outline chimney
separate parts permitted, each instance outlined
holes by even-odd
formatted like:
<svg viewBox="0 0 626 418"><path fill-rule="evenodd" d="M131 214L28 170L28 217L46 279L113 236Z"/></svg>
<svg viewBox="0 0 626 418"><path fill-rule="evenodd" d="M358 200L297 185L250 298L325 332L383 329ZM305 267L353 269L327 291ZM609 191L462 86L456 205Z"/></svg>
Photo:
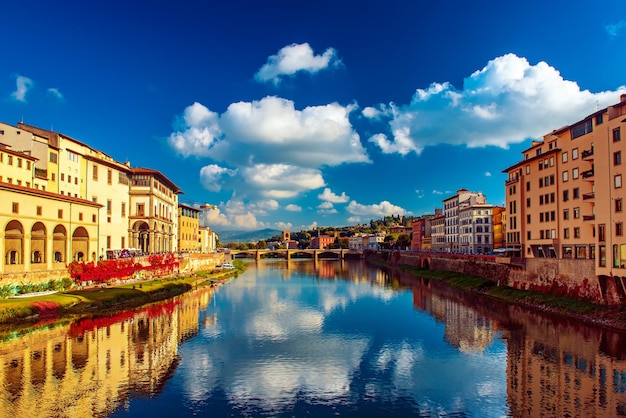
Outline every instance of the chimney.
<svg viewBox="0 0 626 418"><path fill-rule="evenodd" d="M626 102L626 94L621 94L620 97L620 101L621 103Z"/></svg>

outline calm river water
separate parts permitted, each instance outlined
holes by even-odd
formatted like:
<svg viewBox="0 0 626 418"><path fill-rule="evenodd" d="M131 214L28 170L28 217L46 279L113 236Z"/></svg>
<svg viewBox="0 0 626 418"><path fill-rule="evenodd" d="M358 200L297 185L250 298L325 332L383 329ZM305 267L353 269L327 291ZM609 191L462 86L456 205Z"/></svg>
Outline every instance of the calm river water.
<svg viewBox="0 0 626 418"><path fill-rule="evenodd" d="M438 283L367 266L361 261L253 261L245 273L219 288L198 290L172 300L108 317L85 319L73 323L41 324L28 331L0 336L0 416L14 417L182 417L186 416L369 417L391 416L450 417L613 417L626 415L626 335L532 312L448 288Z"/></svg>

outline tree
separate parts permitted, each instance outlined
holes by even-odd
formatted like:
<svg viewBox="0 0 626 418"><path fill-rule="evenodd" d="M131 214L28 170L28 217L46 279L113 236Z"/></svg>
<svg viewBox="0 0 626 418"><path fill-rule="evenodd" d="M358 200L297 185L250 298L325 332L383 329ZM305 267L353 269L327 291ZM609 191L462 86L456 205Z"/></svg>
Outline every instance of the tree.
<svg viewBox="0 0 626 418"><path fill-rule="evenodd" d="M411 246L411 239L409 234L407 233L403 233L398 236L396 243L396 247L400 248L405 249Z"/></svg>
<svg viewBox="0 0 626 418"><path fill-rule="evenodd" d="M260 240L257 244L257 248L260 249L267 249L267 242L264 240Z"/></svg>

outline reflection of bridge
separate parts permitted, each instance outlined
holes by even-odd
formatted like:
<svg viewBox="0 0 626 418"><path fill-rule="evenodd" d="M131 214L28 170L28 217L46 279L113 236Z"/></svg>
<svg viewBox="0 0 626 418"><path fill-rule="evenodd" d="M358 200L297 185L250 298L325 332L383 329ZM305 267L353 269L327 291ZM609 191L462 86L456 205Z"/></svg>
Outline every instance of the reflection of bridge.
<svg viewBox="0 0 626 418"><path fill-rule="evenodd" d="M231 257L234 259L238 256L244 256L239 258L254 258L258 260L263 256L272 255L281 255L286 259L290 259L294 255L300 255L305 254L310 255L310 258L317 260L320 258L328 258L343 259L347 256L357 258L363 258L363 251L358 250L338 249L258 249L256 250L230 250Z"/></svg>

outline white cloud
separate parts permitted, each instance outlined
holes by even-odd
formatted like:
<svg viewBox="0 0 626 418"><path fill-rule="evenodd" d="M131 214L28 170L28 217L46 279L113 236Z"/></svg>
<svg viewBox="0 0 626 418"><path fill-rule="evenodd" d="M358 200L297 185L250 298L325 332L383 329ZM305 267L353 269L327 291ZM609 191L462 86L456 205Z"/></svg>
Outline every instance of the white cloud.
<svg viewBox="0 0 626 418"><path fill-rule="evenodd" d="M366 215L381 216L400 215L404 215L408 213L406 210L399 206L394 205L387 201L383 201L378 204L366 205L360 204L353 200L349 204L346 209L347 211L353 215Z"/></svg>
<svg viewBox="0 0 626 418"><path fill-rule="evenodd" d="M333 203L326 201L324 202L323 202L316 207L319 209L329 209L334 207L333 204Z"/></svg>
<svg viewBox="0 0 626 418"><path fill-rule="evenodd" d="M507 148L510 144L541 136L555 128L579 120L582 115L592 114L597 106L603 107L618 102L620 93L626 92L626 85L614 91L594 93L581 89L576 83L564 79L558 71L543 61L531 66L525 58L510 54L492 59L483 69L475 72L465 79L462 91L457 90L449 83L433 83L426 89L417 89L410 103L405 105L389 104L393 111L389 125L392 137L379 132L368 139L377 145L383 153L398 153L403 155L413 152L419 155L426 146L440 144L466 145L470 147L495 146Z"/></svg>
<svg viewBox="0 0 626 418"><path fill-rule="evenodd" d="M607 24L605 27L606 32L608 33L610 38L615 38L619 36L621 31L625 29L626 29L626 21L623 20L618 22L610 24Z"/></svg>
<svg viewBox="0 0 626 418"><path fill-rule="evenodd" d="M195 102L194 104L187 107L181 117L177 118L176 125L179 130L170 134L168 141L171 147L178 153L186 157L194 155L197 156L210 156L210 147L217 141L221 135L221 131L219 125L219 117L216 113L211 111L202 104Z"/></svg>
<svg viewBox="0 0 626 418"><path fill-rule="evenodd" d="M260 194L266 197L277 198L291 198L305 191L317 189L325 185L321 172L317 169L303 168L291 165L283 164L257 164L250 167L247 167L242 170L242 175L248 185L259 190Z"/></svg>
<svg viewBox="0 0 626 418"><path fill-rule="evenodd" d="M440 190L433 189L432 192L432 194L438 195L442 195L445 193L442 191L438 191Z"/></svg>
<svg viewBox="0 0 626 418"><path fill-rule="evenodd" d="M238 171L229 169L213 164L205 166L200 169L200 181L204 188L210 191L217 192L221 190L222 184L222 179L226 177L230 177L234 176Z"/></svg>
<svg viewBox="0 0 626 418"><path fill-rule="evenodd" d="M358 162L371 162L348 118L357 105L342 106L336 103L297 110L292 101L272 96L268 96L258 101L232 103L221 116L197 102L186 108L182 116L177 119L176 131L170 134L168 141L171 147L180 155L206 157L220 163L207 166L201 174L201 181L210 191L218 191L228 187L242 195L257 195L274 198L293 197L302 192L319 188L325 185L320 168Z"/></svg>
<svg viewBox="0 0 626 418"><path fill-rule="evenodd" d="M483 174L487 177L491 177L492 176L491 172L488 171Z"/></svg>
<svg viewBox="0 0 626 418"><path fill-rule="evenodd" d="M60 90L56 88L49 88L47 91L49 95L53 97L58 100L64 100L64 97Z"/></svg>
<svg viewBox="0 0 626 418"><path fill-rule="evenodd" d="M300 212L302 211L302 207L295 204L289 204L285 206L285 210L293 212Z"/></svg>
<svg viewBox="0 0 626 418"><path fill-rule="evenodd" d="M276 222L274 225L275 228L281 230L291 230L292 226L293 227L292 223L288 222Z"/></svg>
<svg viewBox="0 0 626 418"><path fill-rule="evenodd" d="M280 49L277 54L269 57L266 64L263 65L253 77L260 82L271 82L276 85L279 84L283 76L292 76L298 72L316 73L324 69L341 65L341 62L333 48L329 48L321 55L314 55L313 50L308 43L301 44L291 44Z"/></svg>
<svg viewBox="0 0 626 418"><path fill-rule="evenodd" d="M320 200L323 200L327 202L338 203L347 203L349 200L349 196L347 196L344 191L340 196L339 196L332 192L330 188L325 188L323 192L317 196Z"/></svg>
<svg viewBox="0 0 626 418"><path fill-rule="evenodd" d="M361 222L361 217L357 216L352 216L348 218L347 221L351 223L355 223L356 224Z"/></svg>
<svg viewBox="0 0 626 418"><path fill-rule="evenodd" d="M23 76L18 75L16 78L16 90L10 95L16 100L22 102L26 102L26 95L32 86L33 88L34 82L30 78Z"/></svg>

